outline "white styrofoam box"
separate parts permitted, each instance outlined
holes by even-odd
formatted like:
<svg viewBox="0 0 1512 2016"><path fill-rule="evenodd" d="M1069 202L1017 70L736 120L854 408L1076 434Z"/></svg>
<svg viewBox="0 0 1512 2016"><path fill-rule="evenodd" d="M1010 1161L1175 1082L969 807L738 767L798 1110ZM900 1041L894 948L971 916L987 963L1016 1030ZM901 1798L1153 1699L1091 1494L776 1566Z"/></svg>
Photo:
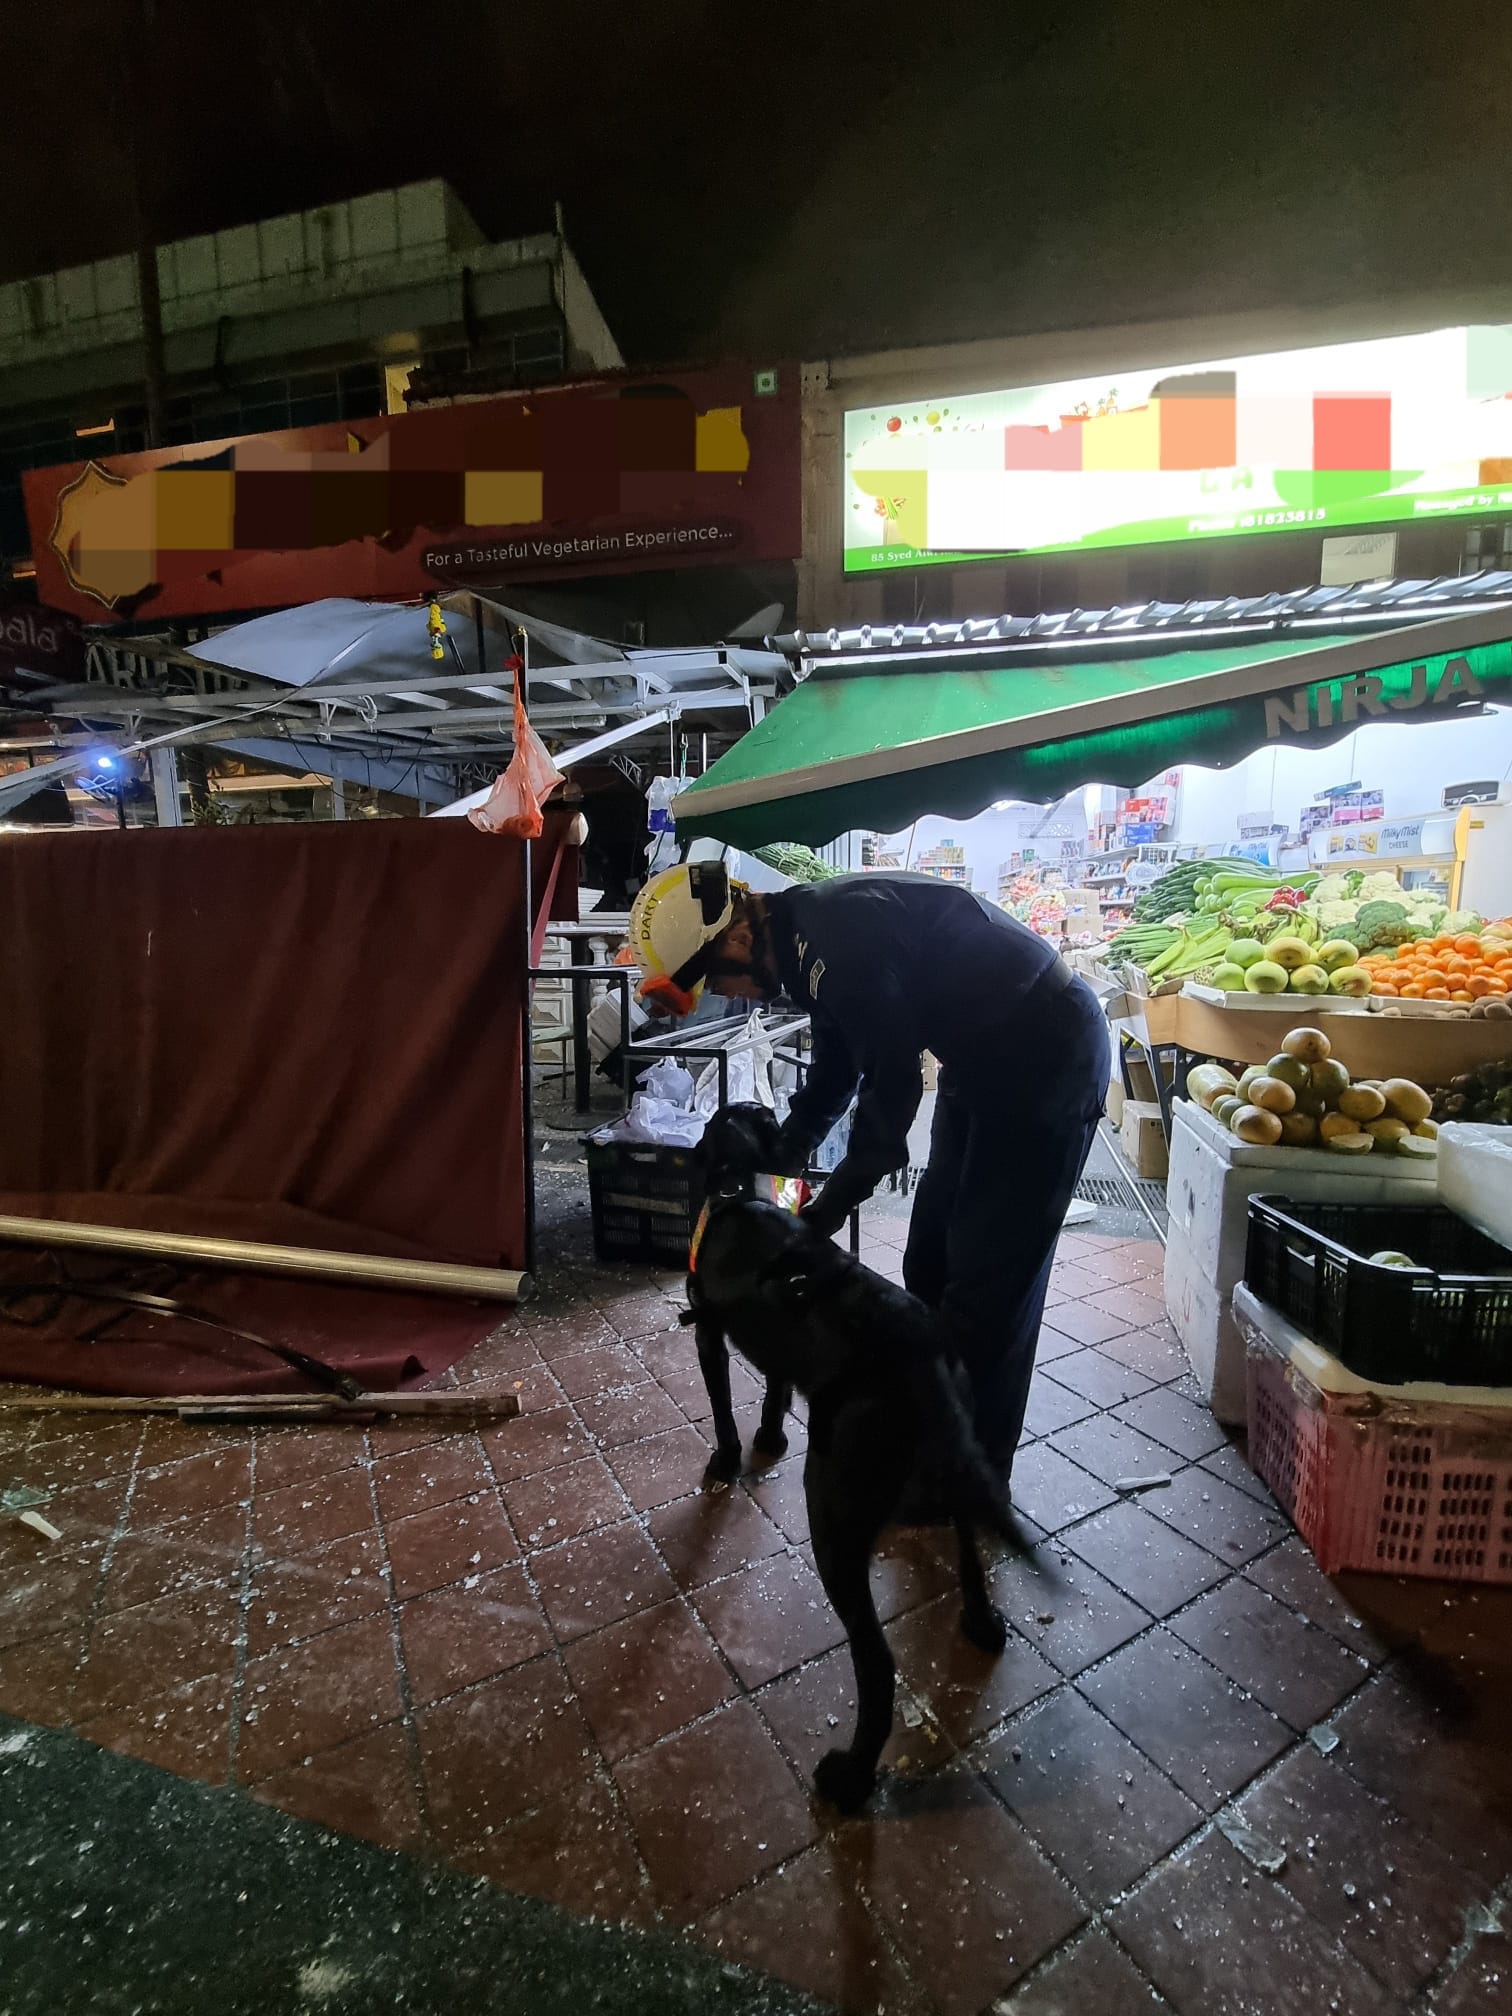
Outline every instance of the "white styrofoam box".
<svg viewBox="0 0 1512 2016"><path fill-rule="evenodd" d="M1220 1420L1242 1422L1245 1408L1245 1350L1228 1305L1245 1269L1249 1198L1256 1193L1282 1194L1299 1201L1328 1200L1367 1203L1402 1201L1432 1202L1437 1195L1435 1164L1374 1155L1358 1161L1335 1157L1322 1150L1258 1146L1240 1142L1191 1101L1176 1102L1166 1194L1169 1225L1165 1278L1167 1308L1197 1377ZM1220 1412L1220 1401L1238 1412Z"/></svg>
<svg viewBox="0 0 1512 2016"><path fill-rule="evenodd" d="M1442 1125L1439 1135L1440 1201L1491 1239L1512 1249L1512 1128L1479 1124L1453 1122Z"/></svg>
<svg viewBox="0 0 1512 2016"><path fill-rule="evenodd" d="M1247 1420L1245 1343L1235 1323L1227 1295L1221 1295L1186 1240L1173 1227L1166 1243L1164 1284L1167 1310L1207 1404L1221 1424L1240 1426Z"/></svg>
<svg viewBox="0 0 1512 2016"><path fill-rule="evenodd" d="M1208 1112L1188 1099L1175 1102L1174 1119L1184 1123L1228 1165L1303 1173L1324 1169L1335 1174L1341 1163L1347 1171L1382 1179L1390 1183L1433 1181L1434 1162L1373 1154L1358 1160L1336 1156L1319 1147L1267 1146L1242 1142ZM1357 1194L1351 1189L1339 1194L1351 1198Z"/></svg>

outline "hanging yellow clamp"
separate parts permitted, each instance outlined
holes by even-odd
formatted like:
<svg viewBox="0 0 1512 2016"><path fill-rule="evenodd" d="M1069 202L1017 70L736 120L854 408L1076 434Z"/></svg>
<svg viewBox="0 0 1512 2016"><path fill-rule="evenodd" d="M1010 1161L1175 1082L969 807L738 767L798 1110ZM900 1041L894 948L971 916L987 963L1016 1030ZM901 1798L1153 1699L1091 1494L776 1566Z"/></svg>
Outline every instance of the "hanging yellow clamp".
<svg viewBox="0 0 1512 2016"><path fill-rule="evenodd" d="M432 599L429 605L427 620L427 629L430 639L433 660L444 660L445 652L443 641L447 634L447 627L444 615L438 600Z"/></svg>

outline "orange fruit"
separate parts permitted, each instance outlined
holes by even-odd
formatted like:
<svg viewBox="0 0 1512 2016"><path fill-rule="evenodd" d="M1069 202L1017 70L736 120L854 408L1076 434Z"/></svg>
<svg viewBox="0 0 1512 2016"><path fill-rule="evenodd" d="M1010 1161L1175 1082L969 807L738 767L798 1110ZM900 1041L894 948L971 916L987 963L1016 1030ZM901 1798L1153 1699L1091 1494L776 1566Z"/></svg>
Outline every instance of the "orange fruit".
<svg viewBox="0 0 1512 2016"><path fill-rule="evenodd" d="M1473 956L1479 956L1481 952L1481 940L1476 934L1462 934L1454 939L1454 950L1462 955Z"/></svg>
<svg viewBox="0 0 1512 2016"><path fill-rule="evenodd" d="M1398 986L1390 981L1378 979L1373 983L1372 992L1375 996L1396 997L1399 992Z"/></svg>
<svg viewBox="0 0 1512 2016"><path fill-rule="evenodd" d="M1489 995L1501 997L1506 995L1510 991L1508 979L1498 976L1491 976L1487 981L1486 991Z"/></svg>
<svg viewBox="0 0 1512 2016"><path fill-rule="evenodd" d="M1450 993L1449 998L1452 1002L1463 1004L1471 1004L1475 998L1468 990L1460 989Z"/></svg>
<svg viewBox="0 0 1512 2016"><path fill-rule="evenodd" d="M1447 988L1447 972L1438 965L1420 969L1417 977L1429 988Z"/></svg>
<svg viewBox="0 0 1512 2016"><path fill-rule="evenodd" d="M1434 1000L1447 1000L1451 998L1449 989L1441 984L1425 988L1423 998Z"/></svg>
<svg viewBox="0 0 1512 2016"><path fill-rule="evenodd" d="M1447 974L1462 974L1468 971L1468 962L1459 954L1452 953L1445 956L1440 963L1443 971Z"/></svg>
<svg viewBox="0 0 1512 2016"><path fill-rule="evenodd" d="M1425 998L1425 989L1421 982L1414 980L1402 986L1399 991L1402 998L1421 999Z"/></svg>
<svg viewBox="0 0 1512 2016"><path fill-rule="evenodd" d="M1494 990L1496 983L1494 977L1483 973L1475 973L1468 978L1468 988L1473 998L1481 998L1489 994Z"/></svg>

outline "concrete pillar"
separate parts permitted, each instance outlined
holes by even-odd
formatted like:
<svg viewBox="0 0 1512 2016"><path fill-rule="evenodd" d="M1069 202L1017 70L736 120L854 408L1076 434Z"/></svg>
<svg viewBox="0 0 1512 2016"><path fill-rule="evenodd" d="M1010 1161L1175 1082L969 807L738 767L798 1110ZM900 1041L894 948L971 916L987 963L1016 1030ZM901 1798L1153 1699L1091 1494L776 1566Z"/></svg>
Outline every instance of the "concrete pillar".
<svg viewBox="0 0 1512 2016"><path fill-rule="evenodd" d="M150 764L155 800L158 827L179 827L183 824L175 748L171 745L156 747L150 751Z"/></svg>

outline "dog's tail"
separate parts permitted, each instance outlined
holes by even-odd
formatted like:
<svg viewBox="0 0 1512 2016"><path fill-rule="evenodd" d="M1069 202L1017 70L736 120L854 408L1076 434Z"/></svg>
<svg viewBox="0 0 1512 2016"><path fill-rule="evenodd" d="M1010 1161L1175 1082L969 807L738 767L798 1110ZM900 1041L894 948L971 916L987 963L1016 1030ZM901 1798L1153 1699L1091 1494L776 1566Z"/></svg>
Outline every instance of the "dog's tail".
<svg viewBox="0 0 1512 2016"><path fill-rule="evenodd" d="M1026 1552L1030 1544L1014 1515L1003 1486L978 1438L960 1382L951 1364L943 1356L932 1356L918 1382L918 1395L926 1422L927 1462L957 1517L969 1525L989 1531L1017 1550Z"/></svg>

